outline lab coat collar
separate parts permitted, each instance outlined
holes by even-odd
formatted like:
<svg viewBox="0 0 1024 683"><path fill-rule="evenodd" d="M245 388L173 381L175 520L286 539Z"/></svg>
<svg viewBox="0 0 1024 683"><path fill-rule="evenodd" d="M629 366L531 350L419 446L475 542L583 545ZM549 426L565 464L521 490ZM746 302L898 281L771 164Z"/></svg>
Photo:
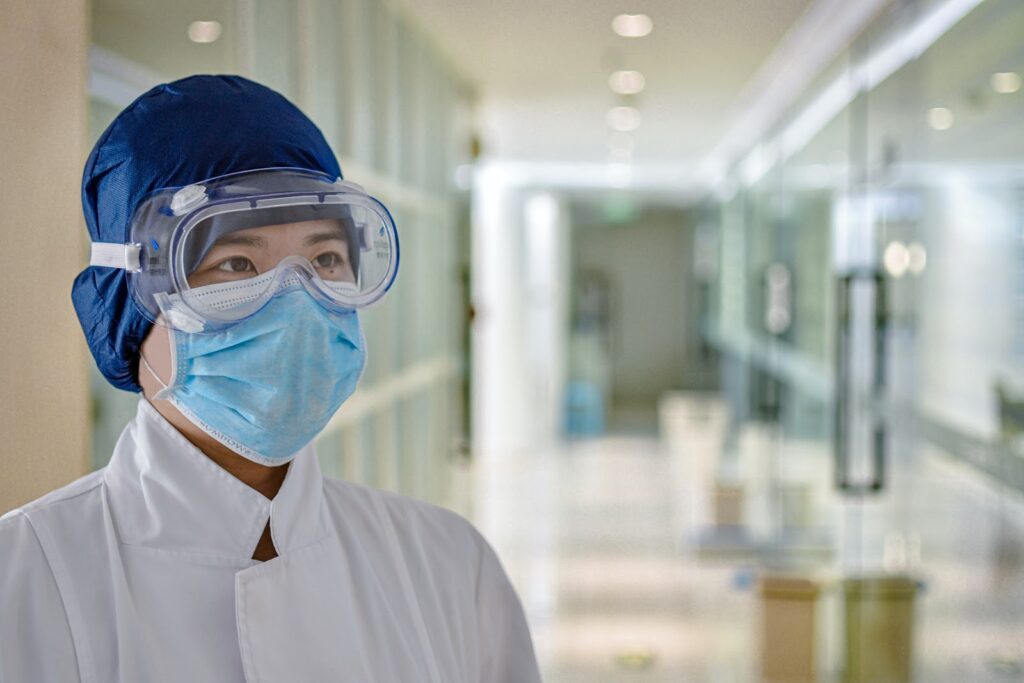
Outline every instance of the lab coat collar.
<svg viewBox="0 0 1024 683"><path fill-rule="evenodd" d="M123 432L104 475L112 515L122 543L249 563L269 516L272 538L279 556L320 540L327 532L321 473L312 442L295 455L279 493L272 501L228 473L189 442L144 398L140 398L136 416Z"/></svg>

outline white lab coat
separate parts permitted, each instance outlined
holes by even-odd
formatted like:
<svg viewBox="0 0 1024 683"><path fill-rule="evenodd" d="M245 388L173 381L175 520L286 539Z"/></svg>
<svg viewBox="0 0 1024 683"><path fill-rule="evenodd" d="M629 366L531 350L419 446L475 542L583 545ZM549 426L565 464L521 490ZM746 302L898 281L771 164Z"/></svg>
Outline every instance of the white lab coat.
<svg viewBox="0 0 1024 683"><path fill-rule="evenodd" d="M124 430L108 466L0 518L0 683L214 682L307 683L323 681L464 683L526 683L540 680L522 607L491 547L464 518L438 507L359 485L323 478L311 445L297 455L276 498L269 500L230 475L200 452L142 399L136 417ZM278 557L264 563L250 559L268 518Z"/></svg>

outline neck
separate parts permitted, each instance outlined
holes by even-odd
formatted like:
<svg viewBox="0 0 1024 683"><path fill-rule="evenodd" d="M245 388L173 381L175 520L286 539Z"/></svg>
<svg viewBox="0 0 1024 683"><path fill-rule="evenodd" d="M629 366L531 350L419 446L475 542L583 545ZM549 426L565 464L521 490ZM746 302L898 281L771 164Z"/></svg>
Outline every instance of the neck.
<svg viewBox="0 0 1024 683"><path fill-rule="evenodd" d="M279 466L267 466L256 463L232 451L218 442L214 441L215 446L208 444L200 444L192 442L212 460L233 476L268 498L273 500L283 483L289 467L289 463Z"/></svg>
<svg viewBox="0 0 1024 683"><path fill-rule="evenodd" d="M267 466L252 461L231 450L198 428L169 402L162 400L150 400L151 405L187 439L198 449L227 472L269 499L273 499L283 484L289 465Z"/></svg>

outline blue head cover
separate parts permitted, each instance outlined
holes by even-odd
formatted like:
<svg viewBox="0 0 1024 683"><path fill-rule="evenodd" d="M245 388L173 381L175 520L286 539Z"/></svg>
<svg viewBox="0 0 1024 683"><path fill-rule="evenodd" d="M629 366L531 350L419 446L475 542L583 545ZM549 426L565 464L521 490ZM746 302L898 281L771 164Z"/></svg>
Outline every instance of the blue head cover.
<svg viewBox="0 0 1024 683"><path fill-rule="evenodd" d="M130 220L140 201L156 189L181 186L230 173L273 167L298 167L322 172L340 178L339 164L319 129L295 106L274 90L240 77L202 75L154 87L123 110L100 137L85 164L82 186L83 211L92 241L124 243L129 241ZM129 294L126 270L91 266L77 275L72 288L72 301L92 353L102 374L117 388L137 392L141 391L137 378L139 348L151 324Z"/></svg>

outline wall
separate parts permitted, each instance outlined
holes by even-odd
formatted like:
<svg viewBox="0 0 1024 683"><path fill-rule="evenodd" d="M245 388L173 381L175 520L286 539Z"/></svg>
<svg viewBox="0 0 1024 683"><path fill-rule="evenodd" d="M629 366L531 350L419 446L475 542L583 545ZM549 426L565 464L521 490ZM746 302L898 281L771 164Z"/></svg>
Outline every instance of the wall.
<svg viewBox="0 0 1024 683"><path fill-rule="evenodd" d="M613 407L653 407L662 392L685 384L686 364L697 338L693 299L693 223L691 215L680 211L647 209L634 221L618 225L584 223L573 227L573 267L576 272L585 269L605 272L612 288L610 329Z"/></svg>
<svg viewBox="0 0 1024 683"><path fill-rule="evenodd" d="M84 231L78 191L85 152L86 123L85 90L86 12L84 4L70 0L10 0L4 3L0 34L0 146L4 157L0 172L0 203L3 207L3 248L0 252L0 318L4 321L0 346L0 430L4 440L0 452L0 514L86 473L88 460L88 403L85 344L70 302L70 283L85 262Z"/></svg>

